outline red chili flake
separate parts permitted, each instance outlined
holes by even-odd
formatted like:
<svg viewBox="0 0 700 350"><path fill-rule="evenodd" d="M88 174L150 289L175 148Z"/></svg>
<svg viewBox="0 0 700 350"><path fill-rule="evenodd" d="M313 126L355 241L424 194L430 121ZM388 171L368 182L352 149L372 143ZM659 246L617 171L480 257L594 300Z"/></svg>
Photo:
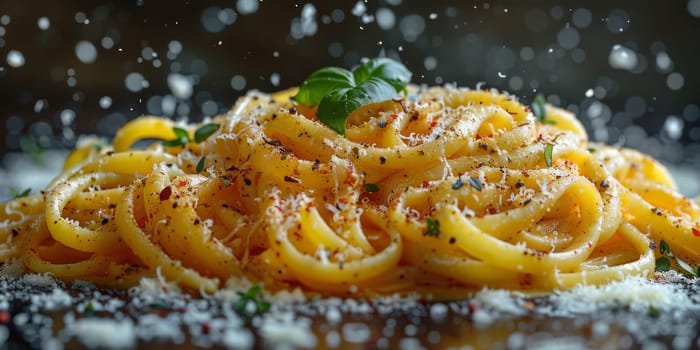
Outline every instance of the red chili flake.
<svg viewBox="0 0 700 350"><path fill-rule="evenodd" d="M469 313L472 314L476 311L480 310L482 308L481 304L475 303L470 303L468 309L469 309Z"/></svg>
<svg viewBox="0 0 700 350"><path fill-rule="evenodd" d="M695 227L694 226L691 230L694 236L699 237L700 237L700 229L699 229Z"/></svg>
<svg viewBox="0 0 700 350"><path fill-rule="evenodd" d="M391 113L391 117L392 119L396 119L398 118L398 114L394 113L392 115Z"/></svg>
<svg viewBox="0 0 700 350"><path fill-rule="evenodd" d="M180 180L178 181L178 185L179 187L183 187L189 184L188 183L186 180L185 180Z"/></svg>
<svg viewBox="0 0 700 350"><path fill-rule="evenodd" d="M146 225L146 217L142 217L137 220L137 224L140 228L144 228Z"/></svg>
<svg viewBox="0 0 700 350"><path fill-rule="evenodd" d="M202 326L202 332L205 334L209 334L211 327L209 323L203 323Z"/></svg>
<svg viewBox="0 0 700 350"><path fill-rule="evenodd" d="M437 126L437 121L433 121L430 123L430 127L433 128L436 126Z"/></svg>
<svg viewBox="0 0 700 350"><path fill-rule="evenodd" d="M477 134L475 138L476 140L480 140L482 138L481 135Z"/></svg>
<svg viewBox="0 0 700 350"><path fill-rule="evenodd" d="M10 316L9 312L5 311L0 311L0 323L8 323L10 320Z"/></svg>
<svg viewBox="0 0 700 350"><path fill-rule="evenodd" d="M167 186L160 192L159 197L161 201L164 201L169 199L172 193L172 188L169 186Z"/></svg>
<svg viewBox="0 0 700 350"><path fill-rule="evenodd" d="M429 186L429 182L427 181L423 181L421 185L424 188L428 188Z"/></svg>
<svg viewBox="0 0 700 350"><path fill-rule="evenodd" d="M283 178L285 182L296 183L301 183L301 180L297 178L290 176L284 176L284 178Z"/></svg>

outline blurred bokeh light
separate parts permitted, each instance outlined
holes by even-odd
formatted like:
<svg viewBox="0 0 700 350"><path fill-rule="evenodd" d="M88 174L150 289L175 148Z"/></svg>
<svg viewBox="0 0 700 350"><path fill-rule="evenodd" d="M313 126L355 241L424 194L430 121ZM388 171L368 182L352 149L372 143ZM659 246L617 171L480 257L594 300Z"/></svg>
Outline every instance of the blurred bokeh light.
<svg viewBox="0 0 700 350"><path fill-rule="evenodd" d="M383 55L399 59L413 71L415 83L432 85L450 83L471 87L492 87L509 91L527 103L539 92L550 102L574 111L587 128L593 140L637 148L671 165L678 164L688 169L700 169L700 71L697 35L700 31L700 0L662 2L584 1L551 2L545 1L418 1L396 0L335 2L329 1L306 2L241 0L233 1L153 1L145 0L73 2L45 1L4 1L0 8L0 130L0 153L73 147L80 134L97 134L110 137L121 124L140 115L153 114L194 121L225 111L248 89L272 91L299 84L312 70L329 65L349 67L358 64L362 58Z"/></svg>

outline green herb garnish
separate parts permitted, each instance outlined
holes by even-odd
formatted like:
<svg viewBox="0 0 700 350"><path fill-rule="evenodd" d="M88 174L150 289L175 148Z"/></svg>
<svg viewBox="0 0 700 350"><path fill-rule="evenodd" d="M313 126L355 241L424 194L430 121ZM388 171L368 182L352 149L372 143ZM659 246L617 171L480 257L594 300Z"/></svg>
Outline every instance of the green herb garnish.
<svg viewBox="0 0 700 350"><path fill-rule="evenodd" d="M656 271L668 271L671 266L671 258L674 259L678 268L677 270L687 276L692 277L698 277L700 274L700 266L694 268L689 264L683 260L675 256L672 252L669 245L665 240L661 240L659 244L659 251L662 256L656 260Z"/></svg>
<svg viewBox="0 0 700 350"><path fill-rule="evenodd" d="M440 234L439 222L438 220L434 220L430 218L426 218L426 230L424 233L425 236L433 236L438 237Z"/></svg>
<svg viewBox="0 0 700 350"><path fill-rule="evenodd" d="M206 163L206 156L203 156L198 162L195 169L196 173L200 173L204 168Z"/></svg>
<svg viewBox="0 0 700 350"><path fill-rule="evenodd" d="M403 90L413 74L402 64L388 58L374 58L355 68L352 72L338 67L330 67L322 68L312 73L300 86L298 93L294 96L294 100L301 104L318 107L316 114L319 120L340 134L345 135L347 117L353 111L366 104L392 99L399 92Z"/></svg>
<svg viewBox="0 0 700 350"><path fill-rule="evenodd" d="M543 95L542 94L538 94L534 99L531 105L531 108L534 115L537 119L537 120L542 121L546 119L546 115L545 100Z"/></svg>
<svg viewBox="0 0 700 350"><path fill-rule="evenodd" d="M655 307L651 305L650 305L648 309L648 315L653 318L658 318L661 314L659 310Z"/></svg>
<svg viewBox="0 0 700 350"><path fill-rule="evenodd" d="M548 142L545 146L544 151L544 157L545 163L547 167L551 167L552 165L552 160L553 144L549 143Z"/></svg>
<svg viewBox="0 0 700 350"><path fill-rule="evenodd" d="M546 118L546 113L545 100L543 94L538 94L532 102L531 109L537 120L541 122L542 124L555 125L557 124L555 120L549 119Z"/></svg>
<svg viewBox="0 0 700 350"><path fill-rule="evenodd" d="M665 256L664 256L657 259L656 260L656 264L655 271L658 272L668 271L670 268L670 260Z"/></svg>
<svg viewBox="0 0 700 350"><path fill-rule="evenodd" d="M269 310L271 305L269 301L264 300L260 295L262 289L260 285L253 285L248 291L244 292L240 291L236 293L240 296L238 300L233 307L238 314L243 316L250 317L258 313L263 313ZM247 306L249 302L255 303L255 310L251 313L249 311Z"/></svg>
<svg viewBox="0 0 700 350"><path fill-rule="evenodd" d="M215 123L209 123L202 126L195 131L194 136L194 141L195 143L199 143L204 141L215 132L219 129L220 125Z"/></svg>
<svg viewBox="0 0 700 350"><path fill-rule="evenodd" d="M364 190L369 193L378 192L380 189L378 185L370 183L366 183L365 185L364 183Z"/></svg>
<svg viewBox="0 0 700 350"><path fill-rule="evenodd" d="M172 130L175 135L175 139L165 140L161 143L167 147L173 147L180 146L186 144L190 142L189 134L185 129L178 127L173 127Z"/></svg>
<svg viewBox="0 0 700 350"><path fill-rule="evenodd" d="M482 184L481 180L477 177L470 177L469 180L470 186L476 190L480 192L481 192L482 188Z"/></svg>
<svg viewBox="0 0 700 350"><path fill-rule="evenodd" d="M20 147L24 153L28 153L30 156L33 163L39 165L44 165L44 149L37 139L31 136L25 136L20 139Z"/></svg>
<svg viewBox="0 0 700 350"><path fill-rule="evenodd" d="M172 130L175 135L175 138L168 140L163 140L162 144L167 147L175 147L187 144L191 142L199 143L204 141L215 132L219 129L220 125L215 123L208 123L195 130L194 139L191 139L186 129L179 127L173 127Z"/></svg>
<svg viewBox="0 0 700 350"><path fill-rule="evenodd" d="M12 197L16 199L28 196L30 193L31 192L31 188L28 188L21 192L19 192L14 188L10 188L10 190Z"/></svg>

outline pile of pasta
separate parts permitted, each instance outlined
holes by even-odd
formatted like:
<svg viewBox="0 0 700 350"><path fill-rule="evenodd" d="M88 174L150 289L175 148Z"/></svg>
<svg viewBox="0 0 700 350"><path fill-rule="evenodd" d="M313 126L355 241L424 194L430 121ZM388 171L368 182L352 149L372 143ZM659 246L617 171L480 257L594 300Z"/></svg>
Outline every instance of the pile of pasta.
<svg viewBox="0 0 700 350"><path fill-rule="evenodd" d="M289 91L271 95L253 92L241 97L229 112L206 121L219 129L200 143L190 138L200 126L145 115L129 122L119 130L110 146L84 142L66 161L65 169L42 193L16 199L0 205L0 262L19 259L28 272L49 273L62 280L88 280L102 286L124 288L137 285L141 278L159 275L189 290L211 293L224 286L229 278L246 278L263 284L269 291L296 288L323 295L371 296L414 293L441 299L459 298L484 287L529 291L548 291L654 274L659 241L665 241L675 256L694 266L700 261L700 208L696 202L679 194L669 173L659 162L636 151L589 142L584 128L571 112L547 105L545 124L536 118L527 106L501 92L450 87L418 88L411 85L406 96L361 107L349 116L345 136L337 133L315 119L315 109L295 103ZM149 139L176 140L179 127L191 136L178 146L156 142L141 148L133 146Z"/></svg>

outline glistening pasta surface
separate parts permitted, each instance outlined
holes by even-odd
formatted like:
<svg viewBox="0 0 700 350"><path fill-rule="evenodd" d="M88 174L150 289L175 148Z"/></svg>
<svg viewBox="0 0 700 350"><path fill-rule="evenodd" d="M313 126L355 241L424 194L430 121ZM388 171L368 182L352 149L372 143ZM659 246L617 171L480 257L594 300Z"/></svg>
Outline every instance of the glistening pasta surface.
<svg viewBox="0 0 700 350"><path fill-rule="evenodd" d="M121 127L110 146L82 145L69 156L64 171L41 193L0 204L0 263L19 258L28 271L51 274L63 280L86 279L107 287L128 287L157 272L189 290L211 292L223 286L228 278L248 277L272 290L299 287L316 294L366 296L415 293L442 299L458 298L484 286L530 291L565 289L582 283L600 284L634 275L651 276L660 240L666 241L675 255L695 267L700 261L700 209L697 203L679 194L671 177L660 163L636 151L591 143L573 113L547 105L546 125L537 120L526 106L498 92L444 87L421 89L411 86L407 97L363 106L350 115L345 137L314 119L315 109L290 102L288 93L273 95L250 93L239 100L230 112L210 120L220 128L203 141L167 147L157 142L145 149L133 149L134 142L149 138L171 139L179 137L173 127L186 129L190 140L200 125L186 125L155 117L140 117Z"/></svg>

